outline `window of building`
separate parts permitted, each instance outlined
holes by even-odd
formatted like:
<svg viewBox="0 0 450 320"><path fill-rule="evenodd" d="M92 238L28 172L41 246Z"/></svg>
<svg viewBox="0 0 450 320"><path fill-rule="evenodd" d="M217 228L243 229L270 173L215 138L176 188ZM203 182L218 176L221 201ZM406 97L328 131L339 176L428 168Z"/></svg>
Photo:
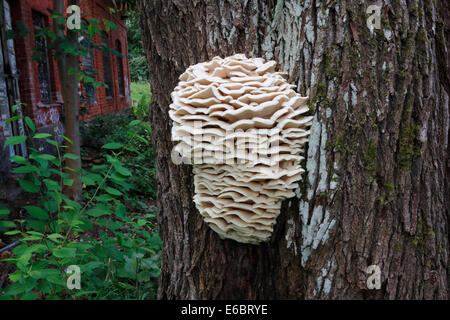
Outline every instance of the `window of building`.
<svg viewBox="0 0 450 320"><path fill-rule="evenodd" d="M95 80L94 67L94 55L92 41L89 36L88 32L85 28L83 31L83 38L82 42L83 47L87 50L87 54L82 56L83 71L85 75L90 77ZM84 98L85 102L93 103L97 103L96 90L92 82L88 82L83 84L84 88Z"/></svg>
<svg viewBox="0 0 450 320"><path fill-rule="evenodd" d="M0 30L0 121L3 125L2 132L5 139L15 136L21 136L25 135L25 130L22 118L17 119L16 121L6 122L15 116L22 116L22 111L20 105L15 105L20 99L19 84L18 82L19 76L16 63L16 59L13 39L6 39L6 31L12 31L12 24L10 8L10 3L7 1L0 1L0 24L2 27ZM8 146L9 152L9 156L21 155L27 157L26 142ZM6 150L2 149L0 154L6 155Z"/></svg>
<svg viewBox="0 0 450 320"><path fill-rule="evenodd" d="M112 77L111 66L110 53L109 46L108 37L107 33L103 32L102 33L101 38L101 42L103 49L103 51L102 55L103 61L104 83L108 86L105 88L106 94L106 98L112 98L113 94L113 86Z"/></svg>
<svg viewBox="0 0 450 320"><path fill-rule="evenodd" d="M120 96L124 97L125 95L124 77L123 66L123 60L121 44L120 40L116 39L116 49L120 55L116 55L117 63L118 76L119 92Z"/></svg>
<svg viewBox="0 0 450 320"><path fill-rule="evenodd" d="M47 41L45 37L38 36L40 37L35 37L35 46L36 52L39 52L38 67L38 77L40 94L42 103L47 104L51 104L51 88L50 73L48 53L47 45ZM34 31L35 35L46 26L45 16L38 12L32 10L32 19Z"/></svg>

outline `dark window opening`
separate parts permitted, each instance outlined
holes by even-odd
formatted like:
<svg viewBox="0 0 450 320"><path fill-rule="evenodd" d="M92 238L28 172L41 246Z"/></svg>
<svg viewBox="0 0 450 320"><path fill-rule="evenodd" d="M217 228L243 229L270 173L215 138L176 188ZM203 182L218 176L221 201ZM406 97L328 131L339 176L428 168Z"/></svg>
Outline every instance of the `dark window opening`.
<svg viewBox="0 0 450 320"><path fill-rule="evenodd" d="M35 49L39 54L37 62L38 66L38 77L40 94L41 98L41 102L45 104L49 104L52 102L51 93L50 72L48 55L47 42L45 36L36 36L35 39ZM36 11L32 11L32 19L34 30L34 35L39 34L40 31L46 27L45 16Z"/></svg>
<svg viewBox="0 0 450 320"><path fill-rule="evenodd" d="M119 40L116 40L116 49L120 55L116 56L117 62L118 77L119 91L120 96L124 97L125 95L124 77L123 66L123 60L122 53L121 44Z"/></svg>
<svg viewBox="0 0 450 320"><path fill-rule="evenodd" d="M111 67L110 52L108 40L108 35L104 32L102 32L101 39L101 44L103 48L102 56L103 60L104 84L105 83L107 87L105 87L106 98L112 98L113 94L113 89L112 76Z"/></svg>
<svg viewBox="0 0 450 320"><path fill-rule="evenodd" d="M82 56L82 60L83 68L84 75L90 77L95 82L94 59L93 44L86 29L83 29L83 39L81 43L86 50L86 54ZM96 90L92 82L83 83L84 91L84 95L82 98L83 102L93 103L97 103Z"/></svg>

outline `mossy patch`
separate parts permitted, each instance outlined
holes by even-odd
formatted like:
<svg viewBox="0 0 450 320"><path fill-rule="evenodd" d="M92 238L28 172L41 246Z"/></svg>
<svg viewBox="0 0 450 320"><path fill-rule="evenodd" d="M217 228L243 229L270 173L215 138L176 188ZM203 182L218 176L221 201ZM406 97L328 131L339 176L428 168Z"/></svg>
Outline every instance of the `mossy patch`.
<svg viewBox="0 0 450 320"><path fill-rule="evenodd" d="M365 170L369 172L372 176L374 176L376 172L377 158L377 149L374 143L370 141L367 151L363 152L363 158L365 165Z"/></svg>
<svg viewBox="0 0 450 320"><path fill-rule="evenodd" d="M408 126L401 129L399 140L399 159L398 163L401 170L408 170L413 159L422 155L421 154L418 137L419 124L412 124Z"/></svg>
<svg viewBox="0 0 450 320"><path fill-rule="evenodd" d="M331 55L328 53L326 53L324 58L325 68L325 75L327 79L332 79L336 77L338 77L339 74L335 68L333 68L331 60Z"/></svg>
<svg viewBox="0 0 450 320"><path fill-rule="evenodd" d="M394 188L395 188L393 183L385 183L385 185L386 191L390 192L394 190Z"/></svg>

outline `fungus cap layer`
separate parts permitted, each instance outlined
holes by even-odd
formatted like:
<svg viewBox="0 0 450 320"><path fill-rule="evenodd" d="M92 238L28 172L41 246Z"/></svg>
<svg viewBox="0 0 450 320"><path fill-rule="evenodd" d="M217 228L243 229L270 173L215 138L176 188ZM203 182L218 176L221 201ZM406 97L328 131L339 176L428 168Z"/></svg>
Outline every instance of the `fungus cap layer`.
<svg viewBox="0 0 450 320"><path fill-rule="evenodd" d="M304 115L310 110L306 107L307 97L303 97L294 91L295 86L288 84L282 72L277 72L275 60L266 62L260 58L248 58L244 55L239 54L225 58L216 57L209 61L191 66L179 77L180 81L171 95L173 102L170 106L169 117L173 120L172 141L179 141L175 149L194 165L195 204L205 222L223 238L232 239L240 242L255 244L269 240L281 207L282 200L293 196L304 171L300 165L303 152L303 146L307 141L312 118Z"/></svg>

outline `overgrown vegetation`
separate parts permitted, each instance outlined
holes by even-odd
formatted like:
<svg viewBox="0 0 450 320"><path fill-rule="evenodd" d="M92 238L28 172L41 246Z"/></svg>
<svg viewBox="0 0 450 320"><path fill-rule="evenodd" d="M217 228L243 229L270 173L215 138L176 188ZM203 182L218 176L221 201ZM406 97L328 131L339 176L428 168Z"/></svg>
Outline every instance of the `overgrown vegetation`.
<svg viewBox="0 0 450 320"><path fill-rule="evenodd" d="M147 82L149 77L148 64L144 52L141 39L141 31L139 27L139 15L135 12L131 13L127 22L127 34L129 55L130 75L132 82Z"/></svg>
<svg viewBox="0 0 450 320"><path fill-rule="evenodd" d="M154 194L153 175L153 157L150 140L151 129L149 125L130 114L117 117L108 115L95 119L83 126L83 137L89 141L83 152L88 154L97 150L100 162L87 165L82 169L82 176L84 199L81 203L73 201L63 194L63 187L74 183L64 171L66 160L78 157L66 151L67 147L60 143L68 138L58 134L37 133L32 120L25 116L28 135L8 138L4 147L29 141L29 159L17 155L11 158L17 165L12 171L23 176L18 181L23 191L38 196L37 204L24 207L26 215L12 220L8 208L0 208L0 231L12 241L20 242L1 262L12 264L16 270L9 275L10 285L1 290L0 298L5 299L144 299L154 298L159 274L159 255L161 244L155 223L155 210L149 200ZM67 285L69 266L78 266L81 271L81 289L71 291ZM55 148L55 155L42 152L32 146L34 141L42 139Z"/></svg>
<svg viewBox="0 0 450 320"><path fill-rule="evenodd" d="M130 132L127 128L129 123L135 123L142 120L137 120L133 111L126 114L106 114L95 118L82 124L81 132L83 143L82 154L85 160L94 160L102 165L93 165L92 169L103 172L108 168L104 165L108 162L109 152L100 146L107 145L113 141L113 146L118 145L124 146L120 156L121 161L126 162L131 174L127 179L126 183L122 183L120 187L130 205L139 209L138 201L145 201L149 199L154 199L156 191L155 178L154 155L151 143L151 127L147 124L135 127L133 133L133 139L130 140Z"/></svg>
<svg viewBox="0 0 450 320"><path fill-rule="evenodd" d="M155 194L154 165L150 126L144 121L148 116L148 108L151 96L148 83L132 83L133 104L132 111L123 115L103 115L81 125L83 168L69 163L81 160L78 151L70 153L73 141L55 130L53 134L37 132L35 125L30 117L23 117L28 134L8 138L2 148L27 142L29 157L13 156L10 160L15 163L13 173L19 176L18 183L25 193L29 194L32 203L23 207L23 212L12 212L6 207L0 207L0 234L5 242L13 244L10 248L1 248L0 263L14 266L8 278L6 287L0 288L0 299L147 299L155 297L159 272L159 255L161 244L155 220L155 208L152 204ZM101 33L100 21L91 18L89 23L83 21L80 31L84 36L83 40L75 46L71 45L66 34L47 28L32 36L46 38L50 56L59 58L63 55L76 57L76 67L67 70L67 74L74 75L73 82L78 93L78 83L82 83L84 89L106 86L99 71L80 68L81 58L88 56L93 49L102 50L118 56L123 56L113 49L99 46L92 41L96 35ZM143 53L135 15L131 15L130 42L132 76L136 75L138 81L147 81L148 73L146 64L139 60ZM67 196L63 190L74 186L79 175L82 185L82 200L77 202ZM72 266L76 266L81 272L81 287L74 289L67 285ZM8 31L8 38L22 37L30 33L22 26L19 33ZM52 18L56 24L63 26L67 21L62 15L54 13ZM106 32L116 28L113 22L103 19ZM6 124L21 119L22 115L13 110L14 116L7 120ZM54 150L46 151L38 147L43 140ZM34 60L40 60L40 52L37 47L32 55Z"/></svg>
<svg viewBox="0 0 450 320"><path fill-rule="evenodd" d="M129 60L131 84L131 93L134 113L139 117L144 118L148 117L148 107L150 103L151 94L150 91L150 86L148 80L149 76L148 65L144 52L141 39L141 32L139 26L139 16L136 12L132 12L127 21L127 33L129 56Z"/></svg>

